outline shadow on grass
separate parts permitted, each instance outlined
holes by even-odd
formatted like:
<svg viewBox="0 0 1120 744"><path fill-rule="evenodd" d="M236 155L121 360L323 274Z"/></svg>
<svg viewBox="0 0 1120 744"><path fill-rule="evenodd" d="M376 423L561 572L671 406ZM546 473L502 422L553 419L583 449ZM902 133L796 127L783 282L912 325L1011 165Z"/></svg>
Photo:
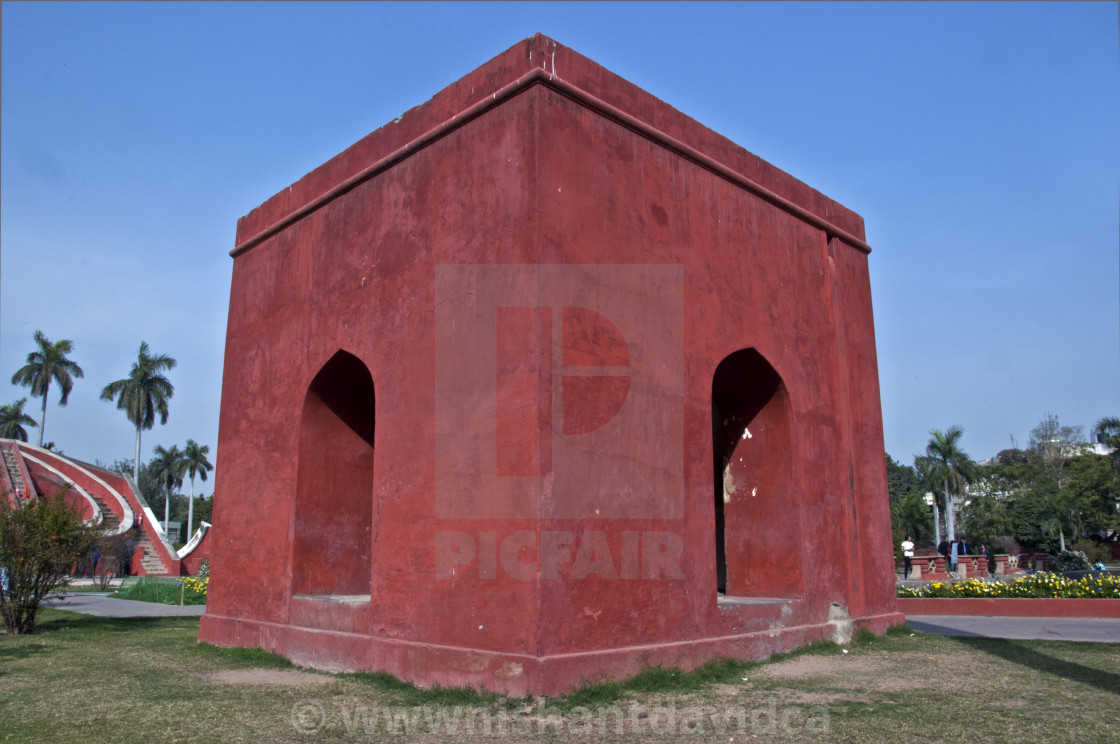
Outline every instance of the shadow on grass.
<svg viewBox="0 0 1120 744"><path fill-rule="evenodd" d="M3 663L24 659L46 652L45 644L37 643L18 646L0 646L0 677L6 676L6 672Z"/></svg>
<svg viewBox="0 0 1120 744"><path fill-rule="evenodd" d="M44 608L39 611L36 633L46 633L63 631L94 632L131 632L154 629L162 627L179 627L197 625L199 618L194 616L181 616L138 618L122 618L100 617L51 608Z"/></svg>
<svg viewBox="0 0 1120 744"><path fill-rule="evenodd" d="M1120 675L1100 670L1043 653L1027 646L1038 642L971 637L954 637L954 641L968 647L1034 670L1072 681L1087 684L1110 693L1120 694Z"/></svg>

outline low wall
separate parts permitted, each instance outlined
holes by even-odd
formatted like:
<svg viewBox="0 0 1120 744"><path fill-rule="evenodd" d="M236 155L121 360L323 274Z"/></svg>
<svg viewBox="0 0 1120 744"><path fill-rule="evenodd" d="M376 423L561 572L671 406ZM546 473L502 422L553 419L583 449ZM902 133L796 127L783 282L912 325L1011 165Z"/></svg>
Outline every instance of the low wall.
<svg viewBox="0 0 1120 744"><path fill-rule="evenodd" d="M1111 618L1120 619L1120 599L1012 598L898 598L898 610L908 615L934 615L1024 617L1086 618Z"/></svg>

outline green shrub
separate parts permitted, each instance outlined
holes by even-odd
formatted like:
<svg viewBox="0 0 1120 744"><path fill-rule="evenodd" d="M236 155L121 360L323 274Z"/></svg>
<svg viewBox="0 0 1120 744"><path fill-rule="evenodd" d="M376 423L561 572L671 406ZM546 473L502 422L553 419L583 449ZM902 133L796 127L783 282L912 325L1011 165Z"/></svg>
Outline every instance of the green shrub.
<svg viewBox="0 0 1120 744"><path fill-rule="evenodd" d="M1059 553L1053 563L1053 569L1060 572L1065 571L1079 571L1090 570L1092 567L1088 558L1085 553L1080 551L1067 550Z"/></svg>
<svg viewBox="0 0 1120 744"><path fill-rule="evenodd" d="M1110 561L1111 557L1109 550L1101 543L1088 539L1081 539L1072 545L1071 549L1084 553L1087 557L1090 563L1094 564L1098 562L1107 563Z"/></svg>
<svg viewBox="0 0 1120 744"><path fill-rule="evenodd" d="M11 633L24 634L33 632L40 603L53 591L66 585L70 571L93 546L98 533L83 523L79 511L66 502L66 491L54 495L35 499L13 506L5 493L0 494L0 609L6 630Z"/></svg>

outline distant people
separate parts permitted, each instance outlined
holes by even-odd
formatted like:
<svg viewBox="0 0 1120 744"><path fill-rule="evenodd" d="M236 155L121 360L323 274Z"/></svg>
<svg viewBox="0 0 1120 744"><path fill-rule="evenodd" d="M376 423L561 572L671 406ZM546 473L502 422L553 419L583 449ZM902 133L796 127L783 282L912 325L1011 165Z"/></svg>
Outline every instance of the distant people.
<svg viewBox="0 0 1120 744"><path fill-rule="evenodd" d="M990 546L982 545L980 550L985 557L987 562L987 570L990 576L994 576L996 572L996 568L994 555Z"/></svg>
<svg viewBox="0 0 1120 744"><path fill-rule="evenodd" d="M912 541L911 536L907 535L905 539L901 544L901 548L903 552L904 560L904 579L909 579L911 569L912 559L914 555L914 544Z"/></svg>
<svg viewBox="0 0 1120 744"><path fill-rule="evenodd" d="M1095 569L1102 572L1107 571L1105 564L1099 561L1093 565Z"/></svg>
<svg viewBox="0 0 1120 744"><path fill-rule="evenodd" d="M937 551L943 558L946 572L950 571L950 564L949 560L950 552L950 544L947 539L942 541L938 544Z"/></svg>
<svg viewBox="0 0 1120 744"><path fill-rule="evenodd" d="M958 552L959 555L968 555L970 551L967 543L966 539L962 537L959 543L959 547Z"/></svg>
<svg viewBox="0 0 1120 744"><path fill-rule="evenodd" d="M955 541L951 543L950 550L950 566L949 571L954 574L956 573L958 560L960 543Z"/></svg>

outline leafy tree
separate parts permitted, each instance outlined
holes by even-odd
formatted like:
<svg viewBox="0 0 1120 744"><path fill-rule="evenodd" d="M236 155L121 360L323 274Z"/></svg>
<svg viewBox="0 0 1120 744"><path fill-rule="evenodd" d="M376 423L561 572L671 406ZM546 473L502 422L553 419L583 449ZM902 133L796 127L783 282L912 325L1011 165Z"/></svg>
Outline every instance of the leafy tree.
<svg viewBox="0 0 1120 744"><path fill-rule="evenodd" d="M963 518L970 545L992 545L996 539L1013 533L1013 519L1007 502L989 494L981 494L973 497L966 506Z"/></svg>
<svg viewBox="0 0 1120 744"><path fill-rule="evenodd" d="M186 469L182 451L175 444L168 450L159 445L154 449L155 455L151 464L155 472L156 481L160 484L165 498L164 523L164 532L167 533L170 510L170 500L172 491L181 487L184 473Z"/></svg>
<svg viewBox="0 0 1120 744"><path fill-rule="evenodd" d="M1077 515L1069 521L1071 529L1079 523L1084 530L1097 531L1119 526L1118 511L1120 504L1120 477L1112 470L1109 458L1092 452L1070 459L1065 468L1063 490Z"/></svg>
<svg viewBox="0 0 1120 744"><path fill-rule="evenodd" d="M199 446L193 439L188 439L183 453L182 460L185 474L189 476L191 485L188 506L187 527L184 537L189 540L193 529L194 497L194 481L197 474L204 483L207 479L207 473L213 469L213 465L208 461L206 456L209 451L208 445Z"/></svg>
<svg viewBox="0 0 1120 744"><path fill-rule="evenodd" d="M953 496L963 493L966 485L976 477L976 465L960 447L960 440L964 431L958 426L953 426L943 432L935 429L930 431L930 438L925 455L917 458L926 474L927 481L935 493L939 490L943 492L945 507L947 540L955 541L955 521Z"/></svg>
<svg viewBox="0 0 1120 744"><path fill-rule="evenodd" d="M69 359L65 356L73 352L73 344L71 340L63 340L53 343L40 331L36 330L33 337L39 348L28 354L26 364L15 373L11 379L12 384L30 387L31 397L43 397L38 444L42 447L45 428L45 419L48 394L52 382L56 382L61 390L59 405L65 406L72 388L74 378L81 378L85 375L79 365Z"/></svg>
<svg viewBox="0 0 1120 744"><path fill-rule="evenodd" d="M1055 501L1057 496L1057 485L1052 481L1048 481L1035 488L1030 489L1016 498L1010 509L1014 525L1014 537L1019 544L1031 550L1054 554L1058 551L1059 542L1055 533L1043 531L1042 524L1048 520L1049 505Z"/></svg>
<svg viewBox="0 0 1120 744"><path fill-rule="evenodd" d="M97 532L84 524L77 509L67 503L65 490L55 495L34 499L18 507L10 503L7 494L0 494L0 572L4 575L7 586L0 594L0 609L7 631L16 634L31 633L34 629L39 605L51 592L66 585L69 570L97 541Z"/></svg>
<svg viewBox="0 0 1120 744"><path fill-rule="evenodd" d="M106 385L100 396L102 400L117 401L117 409L126 411L127 419L136 426L135 454L133 475L135 480L139 480L141 434L142 429L152 429L158 413L161 425L166 424L168 416L168 403L174 392L173 385L162 373L175 367L177 361L166 354L152 355L146 342L141 342L137 360L133 365L128 377Z"/></svg>
<svg viewBox="0 0 1120 744"><path fill-rule="evenodd" d="M13 403L0 406L0 438L12 439L24 442L28 441L27 431L23 427L37 425L34 419L24 413L23 408L27 401L26 397Z"/></svg>
<svg viewBox="0 0 1120 744"><path fill-rule="evenodd" d="M888 491L892 502L899 500L912 493L924 493L921 478L914 467L897 463L887 452L886 457L886 466L888 478Z"/></svg>
<svg viewBox="0 0 1120 744"><path fill-rule="evenodd" d="M1051 488L1040 491L1041 503L1041 519L1040 528L1043 534L1052 537L1057 532L1059 539L1059 552L1066 552L1065 532L1064 528L1067 520L1072 520L1076 510L1066 494L1059 488Z"/></svg>

